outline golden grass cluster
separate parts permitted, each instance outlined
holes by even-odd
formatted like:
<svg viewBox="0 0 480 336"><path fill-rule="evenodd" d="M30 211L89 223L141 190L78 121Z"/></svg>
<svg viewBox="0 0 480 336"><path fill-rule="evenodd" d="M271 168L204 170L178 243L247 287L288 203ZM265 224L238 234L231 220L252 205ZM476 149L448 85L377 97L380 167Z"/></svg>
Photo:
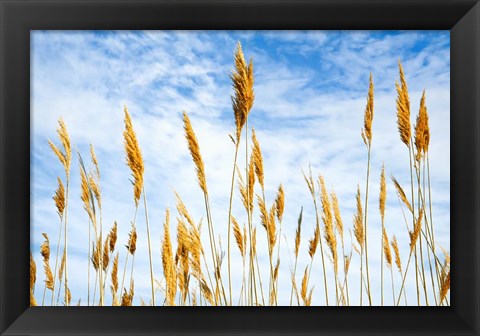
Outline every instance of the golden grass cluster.
<svg viewBox="0 0 480 336"><path fill-rule="evenodd" d="M399 61L399 82L395 83L397 94L397 122L401 142L409 148L411 198L396 178L391 177L402 211L406 210L404 231L397 223L391 223L387 215L387 182L385 164L380 173L378 204L381 221L381 237L374 242L381 252L381 294L373 293L370 286L368 229L370 166L374 127L374 81L370 74L361 136L367 148L365 189L357 184L355 196L355 211L351 227L345 225L341 212L341 202L322 174L315 179L310 168L303 176L312 199L315 218L307 243L303 243L303 205L298 215L297 223L286 223L296 234L288 238L282 230L288 190L280 183L273 200L268 200L265 191L265 167L259 139L253 127L249 129L248 118L255 100L253 59L247 63L239 42L234 55L234 70L230 76L233 88L232 105L235 136L229 135L235 145L227 224L212 221L206 170L201 151L201 142L187 113L182 114L186 142L203 196L199 203L204 205L208 241L202 241L202 222L195 222L179 194L175 192L176 204L176 235L171 234L170 210L166 209L165 218L154 222L163 222L160 253L152 251L144 176L145 164L129 110L124 106L124 147L126 163L131 173L135 211L130 222L128 240L117 247L119 224L115 221L109 231L105 230L102 215L102 191L100 185L100 164L92 144L89 155L93 167L89 170L78 152L80 172L80 197L85 213L85 222L88 227L88 295L83 303L87 305L133 306L135 301L145 305L225 305L276 305L289 299L281 296L279 281L290 283L289 304L310 306L315 300L326 305L364 305L363 296L372 306L372 296L380 296L384 306L384 264L390 269L393 305L408 304L405 285L413 255L417 304L447 305L450 286L450 258L445 251L443 261L436 251L430 187L429 145L430 133L425 90L422 95L412 137L410 101L405 73ZM45 294L51 293L50 305L58 305L63 293L63 305L70 305L72 296L68 283L68 207L72 153L70 140L64 120L59 119L58 135L61 147L49 140L49 146L65 171L65 181L59 176L53 198L60 224L54 263L50 258L52 254L49 236L43 232L44 241L40 248L45 278L41 305L48 305ZM150 267L151 296L148 301L135 297L134 265L138 241L147 239ZM241 287L232 290L231 250L238 250L242 263L241 278L234 282ZM351 267L359 267L359 302L352 302L349 287ZM42 285L37 282L37 267L31 254L30 259L30 305L37 305L34 288ZM242 223L237 220L241 214L233 214L234 189L237 184L247 220ZM388 236L388 231L398 232L409 241L408 258L402 265L401 252L396 235ZM226 267L220 237L215 234L215 226L228 225ZM141 207L145 215L146 237L137 235L137 212ZM245 142L245 167L239 168L237 161L242 134ZM161 260L162 272L155 273L152 266L153 257ZM293 252L293 260L280 260L284 249ZM402 281L399 289L395 290L394 265ZM289 268L290 279L279 279L282 267ZM265 230L266 241L257 243L257 230ZM318 279L311 277L314 266L321 271L323 278ZM268 258L269 270L261 269L259 261ZM298 263L307 264L302 274L297 274ZM329 260L335 279L327 278ZM105 288L110 288L111 300L105 301ZM298 260L303 252L309 256L308 260ZM259 218L254 218L254 207L258 207ZM350 246L344 237L350 235ZM329 293L333 285L336 292Z"/></svg>

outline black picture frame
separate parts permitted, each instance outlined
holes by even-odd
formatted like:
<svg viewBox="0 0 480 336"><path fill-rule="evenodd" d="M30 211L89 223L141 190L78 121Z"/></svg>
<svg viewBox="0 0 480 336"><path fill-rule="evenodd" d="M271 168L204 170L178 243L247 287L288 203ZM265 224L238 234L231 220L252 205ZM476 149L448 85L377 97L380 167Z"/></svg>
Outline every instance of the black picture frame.
<svg viewBox="0 0 480 336"><path fill-rule="evenodd" d="M424 0L418 1L330 0L192 1L121 0L117 1L39 0L0 0L1 48L0 183L0 334L5 335L172 335L243 335L372 334L385 335L479 335L480 277L479 193L480 31L480 5L477 0ZM232 307L228 308L108 307L29 307L28 282L29 277L30 171L30 29L186 29L369 29L448 29L451 33L451 233L452 283L450 307L289 307L264 308Z"/></svg>

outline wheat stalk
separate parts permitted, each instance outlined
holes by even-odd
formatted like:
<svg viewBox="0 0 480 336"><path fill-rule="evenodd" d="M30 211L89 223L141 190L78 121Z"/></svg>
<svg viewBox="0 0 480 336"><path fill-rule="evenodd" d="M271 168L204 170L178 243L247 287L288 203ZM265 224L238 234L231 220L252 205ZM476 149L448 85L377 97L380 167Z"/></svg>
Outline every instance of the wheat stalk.
<svg viewBox="0 0 480 336"><path fill-rule="evenodd" d="M391 178L393 182L399 196L402 201L407 207L410 211L411 212L413 212L413 209L410 203L407 198L405 193L403 189L399 183L395 178L396 177L391 176Z"/></svg>
<svg viewBox="0 0 480 336"><path fill-rule="evenodd" d="M383 163L381 172L380 183L379 209L381 217L382 228L382 232L385 232L385 228L384 221L386 206L386 187L385 168ZM385 242L383 241L383 248L381 248L381 286L381 304L383 307L384 301L384 276L383 261L385 250Z"/></svg>
<svg viewBox="0 0 480 336"><path fill-rule="evenodd" d="M34 294L36 278L36 264L33 257L31 251L30 254L30 301L30 306L37 306L37 303L35 299Z"/></svg>
<svg viewBox="0 0 480 336"><path fill-rule="evenodd" d="M282 231L282 223L283 215L285 207L285 192L282 184L280 184L278 188L277 193L274 204L275 204L275 214L279 222L279 229L277 251L277 263L276 270L278 275L278 269L280 262L280 254ZM276 281L275 282L275 288L279 289L278 288L278 276L274 276ZM278 298L275 298L276 303Z"/></svg>
<svg viewBox="0 0 480 336"><path fill-rule="evenodd" d="M198 182L201 189L203 191L209 231L210 247L211 247L212 259L215 271L215 276L217 288L222 287L221 277L219 272L220 268L218 261L217 249L215 240L215 236L211 214L207 187L203 160L200 151L200 149L197 138L195 134L189 118L187 114L183 111L183 116L185 136L187 140L189 150L195 165L197 173ZM225 301L227 301L225 295L224 297Z"/></svg>
<svg viewBox="0 0 480 336"><path fill-rule="evenodd" d="M65 189L62 181L60 177L57 177L58 186L53 197L54 202L57 209L57 213L60 219L60 225L59 234L57 242L56 256L55 261L54 274L57 274L58 259L63 223L63 218L65 210L66 203L65 194ZM51 304L53 307L54 295L54 291L52 291L52 299ZM53 286L55 287L55 277L53 280L54 282ZM57 294L60 295L60 287Z"/></svg>
<svg viewBox="0 0 480 336"><path fill-rule="evenodd" d="M67 210L68 208L68 200L70 176L71 159L72 159L71 143L70 139L65 123L62 118L59 118L58 123L57 134L63 149L58 148L52 141L48 140L50 147L59 160L65 170L66 180L65 203L62 213L62 219L64 219L64 224L65 228L64 233L64 247L66 251L68 246L67 241L68 236L67 232L68 214ZM66 256L65 267L65 291L66 293L68 288L67 285L68 280L67 273L68 275L67 268L68 263L67 262L68 258ZM52 305L53 303L54 289L55 283L55 277L53 277L52 290ZM58 249L59 244L57 244L57 249L55 265L55 272L58 261ZM66 253L68 257L68 252L64 253ZM61 236L61 229L60 234Z"/></svg>
<svg viewBox="0 0 480 336"><path fill-rule="evenodd" d="M372 135L372 125L374 114L374 85L372 75L370 72L369 84L369 88L367 98L367 102L364 114L364 127L362 130L361 134L365 144L367 147L371 147Z"/></svg>
<svg viewBox="0 0 480 336"><path fill-rule="evenodd" d="M111 284L112 296L112 305L118 305L117 297L118 287L118 270L119 254L118 251L114 259L111 274L111 278L112 286Z"/></svg>
<svg viewBox="0 0 480 336"><path fill-rule="evenodd" d="M232 98L232 102L234 113L236 129L236 138L238 143L240 139L242 128L246 123L248 115L253 105L255 95L253 88L254 83L253 62L251 59L249 64L246 63L240 42L237 42L237 49L234 55L235 70L230 76L235 95Z"/></svg>
<svg viewBox="0 0 480 336"><path fill-rule="evenodd" d="M177 277L175 268L174 263L170 233L169 225L170 221L170 214L168 208L165 215L164 232L164 236L162 244L162 262L164 274L166 281L166 301L167 305L174 305L175 296L176 292Z"/></svg>
<svg viewBox="0 0 480 336"><path fill-rule="evenodd" d="M309 173L308 177L302 170L303 175L311 194L314 205L315 212L316 224L314 234L314 238L310 240L309 249L309 254L311 258L310 264L310 268L309 272L310 274L313 263L313 258L315 254L318 243L320 246L320 250L322 261L323 274L325 294L326 305L328 306L328 296L326 272L324 257L323 246L322 240L320 237L320 225L318 208L316 198L315 192L315 188L310 165L309 167Z"/></svg>
<svg viewBox="0 0 480 336"><path fill-rule="evenodd" d="M367 233L368 225L367 217L368 219L368 204L369 186L370 164L371 153L372 137L372 125L374 113L374 86L373 81L372 74L370 74L369 85L366 108L364 115L364 128L362 132L362 137L366 146L368 150L367 163L366 184L364 214L364 236L365 242L364 246L365 258L366 273L367 283L367 291L370 307L372 303L370 287L369 267L368 256L368 243L367 239L368 235Z"/></svg>
<svg viewBox="0 0 480 336"><path fill-rule="evenodd" d="M143 187L144 171L144 164L142 154L137 138L135 131L134 131L130 115L126 106L124 106L124 117L125 129L123 133L124 137L124 146L126 154L126 162L132 172L134 192L134 197L135 205L138 206L139 201L142 191Z"/></svg>
<svg viewBox="0 0 480 336"><path fill-rule="evenodd" d="M348 281L347 279L348 267L345 257L346 259L344 244L344 227L337 196L333 190L330 196L332 204L336 230L339 235L341 240L342 250L342 259L344 260L343 265L344 274L344 278L346 294L346 299L348 305L349 303Z"/></svg>
<svg viewBox="0 0 480 336"><path fill-rule="evenodd" d="M445 256L445 260L440 273L440 287L439 298L440 304L446 299L448 292L450 288L450 258L444 249Z"/></svg>
<svg viewBox="0 0 480 336"><path fill-rule="evenodd" d="M356 203L356 212L354 216L354 234L357 241L360 247L360 263L361 261L360 270L360 305L362 305L363 291L362 286L363 288L363 255L365 239L364 236L365 235L363 223L363 211L360 196L360 188L361 187L357 186Z"/></svg>
<svg viewBox="0 0 480 336"><path fill-rule="evenodd" d="M333 266L335 277L336 300L338 306L338 267L337 244L336 235L335 235L333 218L332 207L330 202L329 197L325 184L324 177L320 175L319 182L321 193L322 218L324 225L324 237L328 247L329 247L331 253L331 257L333 262Z"/></svg>
<svg viewBox="0 0 480 336"><path fill-rule="evenodd" d="M240 43L238 42L236 51L234 57L235 70L230 76L235 95L231 97L236 129L236 140L231 137L235 145L235 151L230 191L228 218L228 244L227 248L228 252L228 266L229 288L229 292L230 306L232 303L232 295L231 272L230 264L231 264L230 250L231 228L232 205L236 163L237 159L242 129L246 122L249 113L253 105L254 99L254 94L253 87L254 83L253 64L252 59L247 66Z"/></svg>
<svg viewBox="0 0 480 336"><path fill-rule="evenodd" d="M402 65L399 60L398 64L400 76L400 84L397 82L395 82L397 93L397 97L396 101L397 107L397 123L401 141L409 148L411 135L410 114L410 102L409 98L408 89Z"/></svg>

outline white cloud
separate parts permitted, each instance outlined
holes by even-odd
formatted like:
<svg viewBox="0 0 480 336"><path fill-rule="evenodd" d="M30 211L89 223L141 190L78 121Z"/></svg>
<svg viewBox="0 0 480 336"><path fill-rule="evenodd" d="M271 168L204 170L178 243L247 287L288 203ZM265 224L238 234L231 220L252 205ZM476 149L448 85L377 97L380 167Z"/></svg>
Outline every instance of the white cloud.
<svg viewBox="0 0 480 336"><path fill-rule="evenodd" d="M306 34L299 32L270 33L180 32L128 32L106 33L38 32L33 34L32 81L32 246L38 265L42 263L37 249L42 240L41 232L49 232L52 244L56 244L59 223L51 197L56 186L56 175L63 176L63 171L48 147L47 138L56 140L55 129L58 116L65 119L74 146L87 161L89 143L95 144L102 175L101 185L104 199L103 222L107 231L116 219L119 225L120 266L124 263L128 230L135 211L129 173L123 155L123 103L128 106L145 160L145 185L147 193L156 278L160 281L163 276L160 255L165 209L170 207L172 236L176 235L176 216L174 190L178 192L196 221L203 219L202 239L209 241L203 196L196 182L196 175L183 134L181 111L188 111L200 144L205 166L215 233L221 236L223 250L227 247L227 214L234 150L228 136L234 129L230 98L232 92L228 75L232 68L232 54L238 37L249 39L243 46L246 57L255 57L256 97L249 124L255 128L264 156L267 207L272 204L278 185L282 183L286 192L283 234L279 284L280 304L288 304L290 297L290 258L299 210L304 207L301 249L297 271L297 283L301 282L303 271L309 263L307 248L315 223L313 204L301 172L311 164L314 176L324 175L329 191L336 190L345 226L350 229L355 208L355 192L358 183L364 197L367 153L360 136L367 92L369 71L373 72L376 90L369 205L370 275L375 304L379 304L380 218L377 210L380 169L384 161L388 177L393 174L408 191L409 181L408 150L399 140L396 124L394 82L398 79L397 60L402 59L410 90L413 123L422 91L426 87L432 137L430 152L434 221L438 244L449 250L449 51L442 39L431 35L430 43L421 32L381 36L372 32L340 33L319 32ZM72 167L69 212L70 284L75 304L80 296L85 305L86 248L88 241L88 221L80 200L78 165L75 157ZM135 268L135 304L150 297L148 258L144 212L141 206L137 216L139 239ZM405 264L408 257L408 235L393 185L388 183L386 226L389 235L397 235ZM268 263L265 232L260 223L256 204L253 223L258 227L259 260L264 282L268 282ZM315 285L313 304L324 304L321 262L318 254L314 261L311 278ZM350 301L359 303L359 261L355 251L349 276ZM238 297L243 266L235 244L231 250L234 296ZM247 221L237 188L232 212L242 225ZM416 303L414 272L410 272L406 287L409 304ZM334 300L333 274L327 258L330 301ZM242 140L238 163L242 171L245 164L245 144ZM386 303L391 304L389 272L385 274ZM36 296L41 301L43 277L40 273ZM350 250L350 236L346 229L346 253ZM399 289L401 279L395 273L395 287ZM224 260L223 277L227 279L227 268Z"/></svg>

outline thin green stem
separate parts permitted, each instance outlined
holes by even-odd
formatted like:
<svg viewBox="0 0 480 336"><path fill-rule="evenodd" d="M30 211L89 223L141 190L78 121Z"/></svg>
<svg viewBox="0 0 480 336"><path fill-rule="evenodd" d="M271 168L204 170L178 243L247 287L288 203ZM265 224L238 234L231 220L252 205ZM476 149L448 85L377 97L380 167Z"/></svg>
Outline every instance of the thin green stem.
<svg viewBox="0 0 480 336"><path fill-rule="evenodd" d="M53 306L54 298L54 293L56 281L57 268L58 264L59 249L60 245L62 229L63 225L63 214L60 219L60 227L58 239L57 244L56 254L54 271L53 274L53 285L51 302L51 306ZM60 294L60 288L61 284L59 284L58 297Z"/></svg>
<svg viewBox="0 0 480 336"><path fill-rule="evenodd" d="M427 254L429 266L430 275L432 286L433 295L435 303L435 305L438 305L435 287L435 283L433 277L433 273L431 259L430 255L431 251L427 248ZM423 158L423 179L422 198L425 208L425 197L426 199L425 192L426 188L425 183L426 185L426 174L425 169L426 167L425 158ZM430 233L429 227L426 220L427 237L429 236L431 232ZM427 219L427 215L425 211L424 212L425 220ZM428 239L426 239L427 243L428 245ZM431 240L431 235L430 238Z"/></svg>
<svg viewBox="0 0 480 336"><path fill-rule="evenodd" d="M258 285L260 288L260 293L262 301L262 305L265 305L265 301L263 288L261 272L259 265L258 259L258 255L255 253L254 257L255 259L257 270L258 281Z"/></svg>
<svg viewBox="0 0 480 336"><path fill-rule="evenodd" d="M298 259L298 255L296 255L294 267L293 273L292 278L293 276L292 282L292 286L290 300L290 306L292 306L293 300L294 284L293 282L295 278L296 274L297 265Z"/></svg>
<svg viewBox="0 0 480 336"><path fill-rule="evenodd" d="M155 295L154 278L153 271L152 258L150 233L148 215L148 210L146 196L145 188L143 186L143 196L145 212L145 216L147 232L147 237L149 253L149 257L150 275L151 281L152 301L152 306L155 306Z"/></svg>
<svg viewBox="0 0 480 336"><path fill-rule="evenodd" d="M391 277L392 289L392 300L393 298L392 302L394 306L395 303L395 297L394 280L392 266L390 268Z"/></svg>
<svg viewBox="0 0 480 336"><path fill-rule="evenodd" d="M100 205L99 204L100 216L100 260L99 264L100 264L99 268L100 270L99 274L100 280L99 279L100 285L100 306L104 306L104 294L103 287L104 289L103 282L104 284L103 271L103 253L101 249L103 242L103 235L102 214L102 209Z"/></svg>
<svg viewBox="0 0 480 336"><path fill-rule="evenodd" d="M324 286L326 298L326 303L327 307L329 305L328 296L328 288L326 274L326 270L325 265L323 248L322 237L319 221L318 208L316 200L315 194L312 195L313 198L316 216L316 224L318 228L320 237L319 240L320 246L320 250L323 270Z"/></svg>
<svg viewBox="0 0 480 336"><path fill-rule="evenodd" d="M425 300L426 305L429 306L428 297L426 286L424 266L423 251L422 241L423 241L422 237L420 234L419 240L420 240L419 244L420 248L420 256L421 270L421 274L423 285ZM423 198L421 192L420 178L419 173L419 166L418 169L416 167L416 172L418 187L418 208L419 208L418 212L420 215L421 201ZM423 205L423 209L425 207L424 203Z"/></svg>
<svg viewBox="0 0 480 336"><path fill-rule="evenodd" d="M360 306L364 305L363 304L363 250L364 250L363 246L361 246L360 261L361 265L360 263Z"/></svg>
<svg viewBox="0 0 480 336"><path fill-rule="evenodd" d="M404 288L406 276L407 276L408 271L410 263L413 250L411 248L410 250L409 257L408 259L406 268L405 273L404 273L401 287L397 302L397 306L398 306L400 301L402 292Z"/></svg>
<svg viewBox="0 0 480 336"><path fill-rule="evenodd" d="M231 252L230 254L231 246L231 219L232 209L233 195L235 176L236 165L239 147L239 143L240 139L237 139L235 145L235 151L231 183L229 202L228 221L228 233L227 246L228 270L229 292L229 301L232 306L232 293L231 272Z"/></svg>
<svg viewBox="0 0 480 336"><path fill-rule="evenodd" d="M255 271L253 258L255 257L254 249L252 243L253 242L252 237L252 230L253 232L252 223L252 214L250 213L249 204L247 204L247 214L249 226L250 238L250 266L251 290L250 288L251 294L251 303L253 304L253 293L255 296L255 305L258 305L258 300L256 284ZM248 138L248 116L247 116L245 124L245 167L246 181L248 181ZM250 203L250 197L254 198L252 197L254 196L249 194L249 188L247 184L247 199Z"/></svg>
<svg viewBox="0 0 480 336"><path fill-rule="evenodd" d="M68 249L67 251L68 245L68 230L67 232L68 225L67 227L68 219L68 201L69 191L70 179L68 175L67 178L66 190L65 209L65 222L64 239L65 259L64 276L65 294L65 298L67 298L68 288ZM66 303L67 307L69 304L66 299L65 305Z"/></svg>
<svg viewBox="0 0 480 336"><path fill-rule="evenodd" d="M380 247L381 251L381 304L383 307L384 303L384 260L383 241L383 233L385 229L384 226L384 220L382 217L381 225L382 231Z"/></svg>
<svg viewBox="0 0 480 336"><path fill-rule="evenodd" d="M413 172L412 154L413 155L412 149L413 143L412 139L410 139L410 143L408 146L409 153L410 169L411 184L412 214L412 221L414 227L415 225L415 210L414 193ZM417 255L416 246L415 248L415 255L416 277L417 299L418 306L419 305L420 307L420 298L418 280L418 272ZM402 286L403 288L403 283Z"/></svg>
<svg viewBox="0 0 480 336"><path fill-rule="evenodd" d="M367 288L367 292L370 306L372 305L372 301L371 297L370 286L369 269L368 264L368 244L367 237L368 235L367 230L368 224L367 226L368 210L368 200L369 186L370 164L371 148L371 144L369 144L368 147L368 157L367 166L366 187L365 206L364 223L364 228L365 260L366 272Z"/></svg>
<svg viewBox="0 0 480 336"><path fill-rule="evenodd" d="M91 222L89 218L88 228L89 226L88 233L88 261L87 270L88 276L87 274L88 279L87 288L87 306L90 306L90 272L91 256L90 252L91 238Z"/></svg>

